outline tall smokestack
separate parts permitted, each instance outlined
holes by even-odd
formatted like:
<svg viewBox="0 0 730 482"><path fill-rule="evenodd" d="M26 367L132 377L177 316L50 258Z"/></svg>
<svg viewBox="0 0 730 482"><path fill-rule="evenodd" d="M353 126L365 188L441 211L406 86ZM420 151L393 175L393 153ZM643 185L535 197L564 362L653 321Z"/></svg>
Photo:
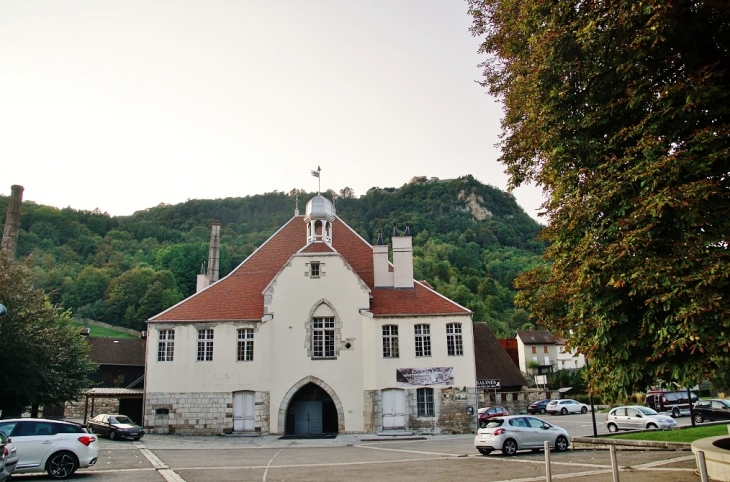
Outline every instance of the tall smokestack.
<svg viewBox="0 0 730 482"><path fill-rule="evenodd" d="M15 260L17 240L20 224L21 207L24 188L19 185L12 185L11 191L1 245L1 249L9 260Z"/></svg>
<svg viewBox="0 0 730 482"><path fill-rule="evenodd" d="M219 280L219 267L220 245L220 223L213 223L212 226L209 247L209 256L207 274L211 284Z"/></svg>

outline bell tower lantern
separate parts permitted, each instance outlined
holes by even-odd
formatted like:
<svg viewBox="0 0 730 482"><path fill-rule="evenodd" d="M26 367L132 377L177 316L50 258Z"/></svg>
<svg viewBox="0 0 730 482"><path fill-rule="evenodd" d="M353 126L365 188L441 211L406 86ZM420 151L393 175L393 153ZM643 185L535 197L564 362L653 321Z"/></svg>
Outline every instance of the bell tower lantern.
<svg viewBox="0 0 730 482"><path fill-rule="evenodd" d="M307 203L304 220L307 224L307 243L318 242L324 242L331 245L332 241L332 224L335 219L335 209L331 201L318 194Z"/></svg>

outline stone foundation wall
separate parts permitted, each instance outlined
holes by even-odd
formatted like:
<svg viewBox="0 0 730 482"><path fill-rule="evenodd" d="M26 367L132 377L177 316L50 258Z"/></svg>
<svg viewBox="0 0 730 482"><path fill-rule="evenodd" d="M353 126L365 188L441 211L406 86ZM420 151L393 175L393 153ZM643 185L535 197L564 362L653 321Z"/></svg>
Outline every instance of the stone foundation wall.
<svg viewBox="0 0 730 482"><path fill-rule="evenodd" d="M369 390L364 392L363 415L363 429L365 433L376 433L382 429L382 415L381 396L379 390Z"/></svg>
<svg viewBox="0 0 730 482"><path fill-rule="evenodd" d="M526 414L528 406L533 402L548 398L553 399L557 399L561 398L558 391L549 391L534 389L528 389L517 392L496 392L496 399L494 391L479 389L479 407L493 406L497 405L505 407L512 414Z"/></svg>
<svg viewBox="0 0 730 482"><path fill-rule="evenodd" d="M147 393L144 411L145 428L149 433L162 434L203 435L213 435L223 433L229 433L233 431L233 394L229 392L207 392L203 393ZM270 397L269 392L255 392L255 420L254 429L257 433L268 434L270 430Z"/></svg>
<svg viewBox="0 0 730 482"><path fill-rule="evenodd" d="M476 410L475 406L476 396L475 389L465 387L459 388L455 387L441 388L441 410L437 412L438 418L437 425L440 433L451 433L456 434L475 433L476 421ZM473 415L467 414L467 407L470 406L474 408Z"/></svg>
<svg viewBox="0 0 730 482"><path fill-rule="evenodd" d="M88 418L90 419L101 413L119 413L119 399L111 398L95 398L92 411L92 403L91 398L88 402ZM85 409L84 400L73 402L66 402L64 410L64 417L70 419L83 419L85 414Z"/></svg>

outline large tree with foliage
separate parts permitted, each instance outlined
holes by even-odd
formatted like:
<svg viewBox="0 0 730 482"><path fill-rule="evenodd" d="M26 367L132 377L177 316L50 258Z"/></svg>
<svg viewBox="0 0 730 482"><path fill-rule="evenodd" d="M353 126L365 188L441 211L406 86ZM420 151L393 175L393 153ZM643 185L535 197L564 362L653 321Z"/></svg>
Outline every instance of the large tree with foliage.
<svg viewBox="0 0 730 482"><path fill-rule="evenodd" d="M612 393L644 388L658 379L692 384L714 372L730 351L730 254L728 246L730 231L730 5L726 0L624 0L615 2L574 0L469 0L474 35L484 36L484 85L504 102L502 154L513 187L532 181L543 187L547 197L543 210L550 224L543 234L551 244L545 255L549 263L519 277L520 299L549 330L561 336L571 334L570 343L593 361L590 378L594 386Z"/></svg>
<svg viewBox="0 0 730 482"><path fill-rule="evenodd" d="M69 314L52 305L43 291L35 288L31 283L31 272L26 263L9 261L3 254L0 258L0 300L7 308L7 315L0 317L0 408L3 418L19 415L26 409L40 405L53 405L80 398L84 390L91 385L87 375L96 367L88 361L88 347L84 338L71 326Z"/></svg>

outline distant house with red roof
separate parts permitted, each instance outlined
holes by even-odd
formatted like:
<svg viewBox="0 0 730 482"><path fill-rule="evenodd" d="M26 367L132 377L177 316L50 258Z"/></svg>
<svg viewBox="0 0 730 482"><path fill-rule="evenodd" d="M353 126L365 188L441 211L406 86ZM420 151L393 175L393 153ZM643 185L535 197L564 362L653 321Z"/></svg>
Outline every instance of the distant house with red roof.
<svg viewBox="0 0 730 482"><path fill-rule="evenodd" d="M153 433L211 434L229 431L310 436L357 432L465 433L473 430L477 403L472 312L414 279L411 234L406 226L402 234L393 229L391 263L381 235L373 247L337 216L332 202L319 195L308 202L304 216L296 214L224 279L201 283L201 291L148 320L144 426Z"/></svg>

